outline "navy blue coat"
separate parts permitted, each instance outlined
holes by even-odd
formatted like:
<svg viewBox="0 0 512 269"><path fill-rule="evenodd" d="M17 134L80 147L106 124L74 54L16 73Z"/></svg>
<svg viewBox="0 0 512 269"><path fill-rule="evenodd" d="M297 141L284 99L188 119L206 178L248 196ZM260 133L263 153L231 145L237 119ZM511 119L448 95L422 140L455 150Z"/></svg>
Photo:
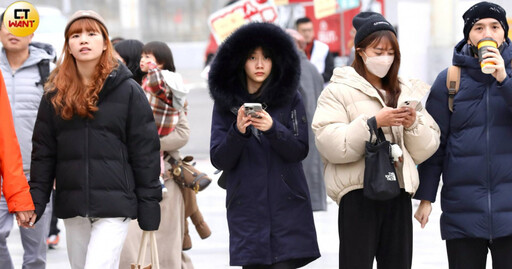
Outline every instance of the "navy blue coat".
<svg viewBox="0 0 512 269"><path fill-rule="evenodd" d="M446 85L447 69L440 73L432 87L426 107L441 129L441 145L436 153L428 160L419 166L420 186L414 198L418 199L435 201L441 173L443 178L443 186L441 194L441 205L443 212L441 218L441 233L443 239L472 238L492 239L512 235L512 145L510 141L512 137L512 86L511 71L512 49L508 38L502 53L508 76L500 85L492 75L482 74L478 59L472 56L468 45L462 40L454 49L453 64L461 67L461 75L460 88L454 99L454 112L450 112L448 106L448 93Z"/></svg>
<svg viewBox="0 0 512 269"><path fill-rule="evenodd" d="M276 26L268 24L253 24L243 27L224 42L213 62L209 77L210 92L215 102L212 121L210 153L212 164L226 173L227 191L226 203L228 223L230 234L230 265L237 266L260 264L272 264L285 261L292 261L296 267L300 267L319 257L319 253L309 193L301 163L308 153L308 124L302 99L297 90L300 72L300 63L293 44L288 36ZM273 75L259 97L250 97L243 88L243 81L238 79L237 74L240 63L246 61L249 50L262 45L268 47L282 57L273 57ZM236 110L245 102L259 102L267 105L266 111L272 116L273 122L272 128L265 132L247 130L246 134L240 133L236 126Z"/></svg>

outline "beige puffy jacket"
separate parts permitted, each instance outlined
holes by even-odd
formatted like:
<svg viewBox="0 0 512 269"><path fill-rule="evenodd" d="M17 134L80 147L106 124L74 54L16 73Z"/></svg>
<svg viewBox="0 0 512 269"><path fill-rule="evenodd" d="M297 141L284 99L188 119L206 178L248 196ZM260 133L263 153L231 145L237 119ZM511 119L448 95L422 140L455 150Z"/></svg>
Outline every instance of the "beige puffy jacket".
<svg viewBox="0 0 512 269"><path fill-rule="evenodd" d="M386 105L373 86L356 72L352 67L343 67L334 69L334 74L329 85L325 88L318 100L318 104L312 123L312 127L315 134L315 141L324 163L324 174L328 196L339 204L342 196L353 190L363 188L365 143L370 139L369 127L366 122L368 118L373 116ZM416 166L434 154L440 143L440 131L438 126L426 110L423 109L417 113L416 121L410 128L398 127L382 127L387 139L400 145L403 152L403 159L402 170L397 173L406 191L411 194L415 193L419 184L419 178ZM416 80L407 81L400 78L401 94L398 100L398 105L408 100L420 101L427 94L429 87L426 83Z"/></svg>

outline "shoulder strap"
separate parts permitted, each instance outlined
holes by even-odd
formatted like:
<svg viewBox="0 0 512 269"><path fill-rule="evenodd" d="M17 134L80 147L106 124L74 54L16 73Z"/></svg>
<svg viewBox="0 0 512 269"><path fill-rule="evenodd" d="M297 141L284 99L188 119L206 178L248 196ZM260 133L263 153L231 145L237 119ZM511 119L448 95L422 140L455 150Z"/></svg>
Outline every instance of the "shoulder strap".
<svg viewBox="0 0 512 269"><path fill-rule="evenodd" d="M36 83L37 86L42 85L44 88L44 85L46 82L49 76L50 72L50 63L49 59L44 59L37 63L37 65L40 76L40 81Z"/></svg>
<svg viewBox="0 0 512 269"><path fill-rule="evenodd" d="M449 97L448 104L450 111L453 112L453 102L455 94L458 92L460 86L460 82L461 68L458 66L453 65L448 68L446 83L446 86L448 90Z"/></svg>
<svg viewBox="0 0 512 269"><path fill-rule="evenodd" d="M448 90L449 97L449 101L448 105L451 112L453 112L453 102L455 94L457 94L458 91L460 86L461 68L458 66L453 65L448 68L447 74L446 85L446 86ZM512 59L511 61L511 68L512 66Z"/></svg>

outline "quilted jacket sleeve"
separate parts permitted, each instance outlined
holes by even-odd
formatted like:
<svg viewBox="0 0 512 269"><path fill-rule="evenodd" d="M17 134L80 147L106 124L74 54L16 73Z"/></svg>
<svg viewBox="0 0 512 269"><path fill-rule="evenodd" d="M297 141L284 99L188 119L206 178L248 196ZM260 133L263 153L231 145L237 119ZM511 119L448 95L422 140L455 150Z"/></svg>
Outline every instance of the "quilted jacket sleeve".
<svg viewBox="0 0 512 269"><path fill-rule="evenodd" d="M416 113L416 121L408 128L404 128L404 140L405 146L416 164L422 163L424 161L434 154L438 148L440 143L440 130L438 125L426 109L422 109ZM424 98L431 86L419 80L411 80L412 90Z"/></svg>
<svg viewBox="0 0 512 269"><path fill-rule="evenodd" d="M12 213L19 211L23 211L34 210L34 206L32 200L29 190L29 186L26 178L23 172L22 156L16 135L9 102L3 78L0 72L0 174L2 178L2 187L3 195L7 202L9 212Z"/></svg>
<svg viewBox="0 0 512 269"><path fill-rule="evenodd" d="M160 173L160 159L159 155L160 143L152 112L147 99L139 86L133 88L127 125L127 142L129 158L131 163L135 179L135 190L138 201L138 207L137 211L139 227L146 231L157 230L160 223L160 207L159 203L162 198L161 186L158 178Z"/></svg>
<svg viewBox="0 0 512 269"><path fill-rule="evenodd" d="M415 199L435 201L440 179L443 169L447 139L449 134L450 116L451 115L448 106L448 92L446 86L446 70L439 74L439 75L432 86L431 91L426 104L426 109L438 125L440 129L440 145L436 152L429 158L418 166L418 170L420 179L420 185L414 197Z"/></svg>
<svg viewBox="0 0 512 269"><path fill-rule="evenodd" d="M31 174L30 189L34 202L36 212L38 219L42 216L49 200L56 173L57 145L54 120L55 111L54 111L47 95L44 95L40 103L34 128L32 140L33 144L31 159Z"/></svg>
<svg viewBox="0 0 512 269"><path fill-rule="evenodd" d="M365 142L369 140L370 134L367 122L368 116L362 114L351 121L347 112L344 102L336 96L335 91L343 91L336 87L343 87L340 85L332 84L323 91L318 100L318 103L312 123L312 127L315 134L315 142L318 150L322 156L330 163L337 164L354 162L359 160L364 157L365 149Z"/></svg>

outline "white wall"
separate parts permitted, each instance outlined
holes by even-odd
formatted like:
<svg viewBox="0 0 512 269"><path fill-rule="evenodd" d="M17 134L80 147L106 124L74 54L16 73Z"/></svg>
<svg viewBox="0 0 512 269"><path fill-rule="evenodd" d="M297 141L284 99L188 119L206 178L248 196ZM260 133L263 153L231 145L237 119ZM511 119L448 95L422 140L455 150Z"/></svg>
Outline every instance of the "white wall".
<svg viewBox="0 0 512 269"><path fill-rule="evenodd" d="M428 61L427 48L430 42L430 5L426 2L399 2L397 6L397 14L398 36L401 53L401 62L400 75L413 78L418 78L426 81L428 72Z"/></svg>

